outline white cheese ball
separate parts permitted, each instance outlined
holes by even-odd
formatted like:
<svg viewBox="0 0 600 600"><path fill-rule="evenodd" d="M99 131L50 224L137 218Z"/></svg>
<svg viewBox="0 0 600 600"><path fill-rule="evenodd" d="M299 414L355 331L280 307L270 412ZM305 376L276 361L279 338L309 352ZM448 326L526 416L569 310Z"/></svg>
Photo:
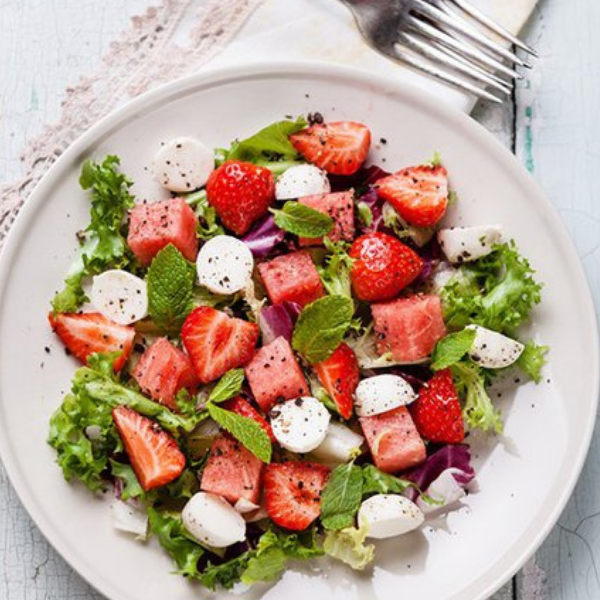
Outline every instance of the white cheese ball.
<svg viewBox="0 0 600 600"><path fill-rule="evenodd" d="M488 226L455 227L439 230L437 237L441 248L449 262L456 264L457 263L469 262L487 255L493 250L493 246L501 241L502 237L502 228L498 225L486 225Z"/></svg>
<svg viewBox="0 0 600 600"><path fill-rule="evenodd" d="M524 349L524 345L521 343L495 331L476 325L470 325L466 328L476 330L476 335L471 349L468 354L472 360L484 368L497 369L508 367L518 360Z"/></svg>
<svg viewBox="0 0 600 600"><path fill-rule="evenodd" d="M164 187L172 192L181 193L190 192L198 189L205 185L215 166L214 155L212 151L202 143L194 138L182 136L174 139L164 144L157 153L152 165L153 176Z"/></svg>
<svg viewBox="0 0 600 600"><path fill-rule="evenodd" d="M246 244L237 238L226 235L219 235L206 242L201 248L197 258L196 265L199 282L215 294L229 295L245 289L251 280L254 266L254 257Z"/></svg>
<svg viewBox="0 0 600 600"><path fill-rule="evenodd" d="M296 453L305 453L315 449L322 443L327 434L330 418L330 413L320 401L312 397L302 397L293 400L289 400L273 408L271 412L271 424L274 436L282 447Z"/></svg>
<svg viewBox="0 0 600 600"><path fill-rule="evenodd" d="M414 401L417 397L411 385L400 376L389 374L383 374L367 378L360 381L355 392L355 410L358 415L364 417L377 415L394 409L400 406L406 405Z"/></svg>
<svg viewBox="0 0 600 600"><path fill-rule="evenodd" d="M314 165L306 164L289 167L276 181L275 194L277 200L285 200L294 199L306 196L323 194L331 192L330 183L326 173Z"/></svg>
<svg viewBox="0 0 600 600"><path fill-rule="evenodd" d="M224 548L244 540L246 532L246 523L241 514L234 509L225 499L218 495L204 492L198 492L189 499L182 512L182 520L188 532L201 543L216 548Z"/></svg>
<svg viewBox="0 0 600 600"><path fill-rule="evenodd" d="M424 522L424 514L415 503L403 496L392 494L379 494L369 498L362 503L358 513L358 520L359 526L366 526L368 531L367 537L378 539L382 539L399 536L418 528Z"/></svg>
<svg viewBox="0 0 600 600"><path fill-rule="evenodd" d="M92 304L99 312L112 321L122 325L129 325L142 319L148 314L148 299L146 282L138 277L126 271L116 269L106 271L93 277L92 287L90 295Z"/></svg>

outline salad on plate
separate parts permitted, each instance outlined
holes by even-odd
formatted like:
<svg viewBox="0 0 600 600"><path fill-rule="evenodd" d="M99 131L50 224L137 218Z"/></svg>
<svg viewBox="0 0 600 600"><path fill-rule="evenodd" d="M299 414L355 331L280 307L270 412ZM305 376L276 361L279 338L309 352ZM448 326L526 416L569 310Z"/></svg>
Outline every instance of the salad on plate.
<svg viewBox="0 0 600 600"><path fill-rule="evenodd" d="M79 365L69 392L51 418L49 439L66 480L77 479L93 493L111 492L113 526L142 540L153 535L173 559L177 572L210 588L277 580L289 561L329 556L360 571L376 560L376 540L404 535L459 506L477 476L470 459L469 436L502 433L503 420L487 389L495 379L514 369L538 383L548 348L518 334L542 296L532 268L498 224L448 224L447 207L458 200L439 156L391 173L367 162L372 140L368 126L357 122L326 122L319 113L271 124L250 137L213 150L191 136L161 142L152 167L154 178L172 194L167 200L135 199L117 156L83 163L80 182L92 205L89 225L78 233L79 256L52 302L49 324Z"/></svg>

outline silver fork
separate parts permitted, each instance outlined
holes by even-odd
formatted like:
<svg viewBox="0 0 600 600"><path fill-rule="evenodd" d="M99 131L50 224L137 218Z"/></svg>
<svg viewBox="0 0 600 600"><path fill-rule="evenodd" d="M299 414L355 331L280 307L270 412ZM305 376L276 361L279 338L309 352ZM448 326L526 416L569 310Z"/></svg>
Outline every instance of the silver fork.
<svg viewBox="0 0 600 600"><path fill-rule="evenodd" d="M466 0L341 0L352 12L360 32L370 46L390 59L409 65L478 97L497 103L511 94L514 79L521 79L522 75L515 70L515 65L526 67L531 66L499 41L503 40L532 55L537 56L534 50L481 12Z"/></svg>

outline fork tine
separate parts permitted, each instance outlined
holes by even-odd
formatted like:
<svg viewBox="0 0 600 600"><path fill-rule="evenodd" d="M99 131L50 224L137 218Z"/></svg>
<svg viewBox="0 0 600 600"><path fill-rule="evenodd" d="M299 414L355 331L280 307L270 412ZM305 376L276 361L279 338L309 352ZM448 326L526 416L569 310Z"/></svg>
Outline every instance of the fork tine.
<svg viewBox="0 0 600 600"><path fill-rule="evenodd" d="M412 15L408 15L407 22L411 28L417 31L423 35L437 41L442 44L451 48L461 55L465 55L486 66L494 71L498 71L515 79L523 79L522 75L513 69L509 68L499 61L493 58L471 45L451 36L446 33L419 19ZM505 81L498 77L499 82Z"/></svg>
<svg viewBox="0 0 600 600"><path fill-rule="evenodd" d="M506 95L510 94L512 87L510 84L500 83L492 76L470 63L466 62L451 51L433 44L429 40L425 41L412 34L405 32L400 32L399 39L415 51L443 64L477 81L485 84Z"/></svg>
<svg viewBox="0 0 600 600"><path fill-rule="evenodd" d="M461 33L494 53L515 63L522 66L526 66L526 63L515 54L487 37L466 23L456 15L452 15L447 12L437 7L431 5L422 0L413 0L416 9L422 14L428 17L433 21L439 22Z"/></svg>
<svg viewBox="0 0 600 600"><path fill-rule="evenodd" d="M437 68L427 61L419 60L400 46L396 45L395 50L396 54L401 61L434 77L468 93L497 104L502 104L502 100L496 96L473 84L442 69Z"/></svg>
<svg viewBox="0 0 600 600"><path fill-rule="evenodd" d="M512 34L503 27L498 24L466 0L448 0L456 5L480 23L509 42L535 57L539 56L533 48Z"/></svg>

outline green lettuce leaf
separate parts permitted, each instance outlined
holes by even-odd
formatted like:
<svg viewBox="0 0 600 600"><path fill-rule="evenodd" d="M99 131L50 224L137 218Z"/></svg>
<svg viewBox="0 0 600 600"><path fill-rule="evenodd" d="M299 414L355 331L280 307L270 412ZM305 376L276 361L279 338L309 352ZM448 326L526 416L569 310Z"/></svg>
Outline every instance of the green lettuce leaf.
<svg viewBox="0 0 600 600"><path fill-rule="evenodd" d="M497 245L492 253L478 260L462 265L442 290L441 295L445 322L452 329L461 329L470 324L477 324L513 337L515 329L529 319L532 309L541 299L541 286L533 278L534 271L527 260L519 254L514 242Z"/></svg>
<svg viewBox="0 0 600 600"><path fill-rule="evenodd" d="M516 363L519 368L530 377L536 383L540 383L542 376L541 372L546 362L545 356L549 350L548 346L539 345L531 340L525 343L525 347L522 353Z"/></svg>
<svg viewBox="0 0 600 600"><path fill-rule="evenodd" d="M208 202L206 190L204 189L185 195L185 200L192 208L198 218L199 222L197 229L197 235L199 239L208 240L218 235L224 234L225 230L219 223L217 214L215 208L211 206Z"/></svg>
<svg viewBox="0 0 600 600"><path fill-rule="evenodd" d="M338 242L333 242L327 237L323 240L325 247L330 253L325 257L323 265L317 267L322 282L325 288L330 295L340 295L352 298L350 271L354 260L346 253L350 245L342 241Z"/></svg>
<svg viewBox="0 0 600 600"><path fill-rule="evenodd" d="M187 316L193 307L193 290L195 278L195 270L174 245L169 244L158 253L151 263L146 277L148 292L148 312L150 317L158 327L165 331L178 331Z"/></svg>
<svg viewBox="0 0 600 600"><path fill-rule="evenodd" d="M373 494L400 494L410 487L417 487L411 481L405 480L383 472L378 469L373 465L369 464L365 464L362 468L363 484L362 493L364 497Z"/></svg>
<svg viewBox="0 0 600 600"><path fill-rule="evenodd" d="M111 472L114 477L120 479L122 483L121 500L126 501L133 498L143 497L145 493L138 480L133 469L130 465L121 463L109 458Z"/></svg>
<svg viewBox="0 0 600 600"><path fill-rule="evenodd" d="M351 527L337 531L328 531L325 536L323 543L323 548L326 554L348 565L355 570L362 570L366 567L373 561L375 548L373 544L364 544L369 530L365 527L358 528Z"/></svg>
<svg viewBox="0 0 600 600"><path fill-rule="evenodd" d="M75 312L87 299L82 286L82 282L86 276L97 274L110 268L124 268L134 261L127 247L125 233L123 229L123 222L128 210L134 206L134 197L128 192L132 184L131 180L117 170L121 160L115 156L107 156L100 164L88 160L83 165L79 181L83 190L91 190L91 223L78 235L80 246L80 255L68 273L63 290L57 293L52 302L53 312Z"/></svg>

